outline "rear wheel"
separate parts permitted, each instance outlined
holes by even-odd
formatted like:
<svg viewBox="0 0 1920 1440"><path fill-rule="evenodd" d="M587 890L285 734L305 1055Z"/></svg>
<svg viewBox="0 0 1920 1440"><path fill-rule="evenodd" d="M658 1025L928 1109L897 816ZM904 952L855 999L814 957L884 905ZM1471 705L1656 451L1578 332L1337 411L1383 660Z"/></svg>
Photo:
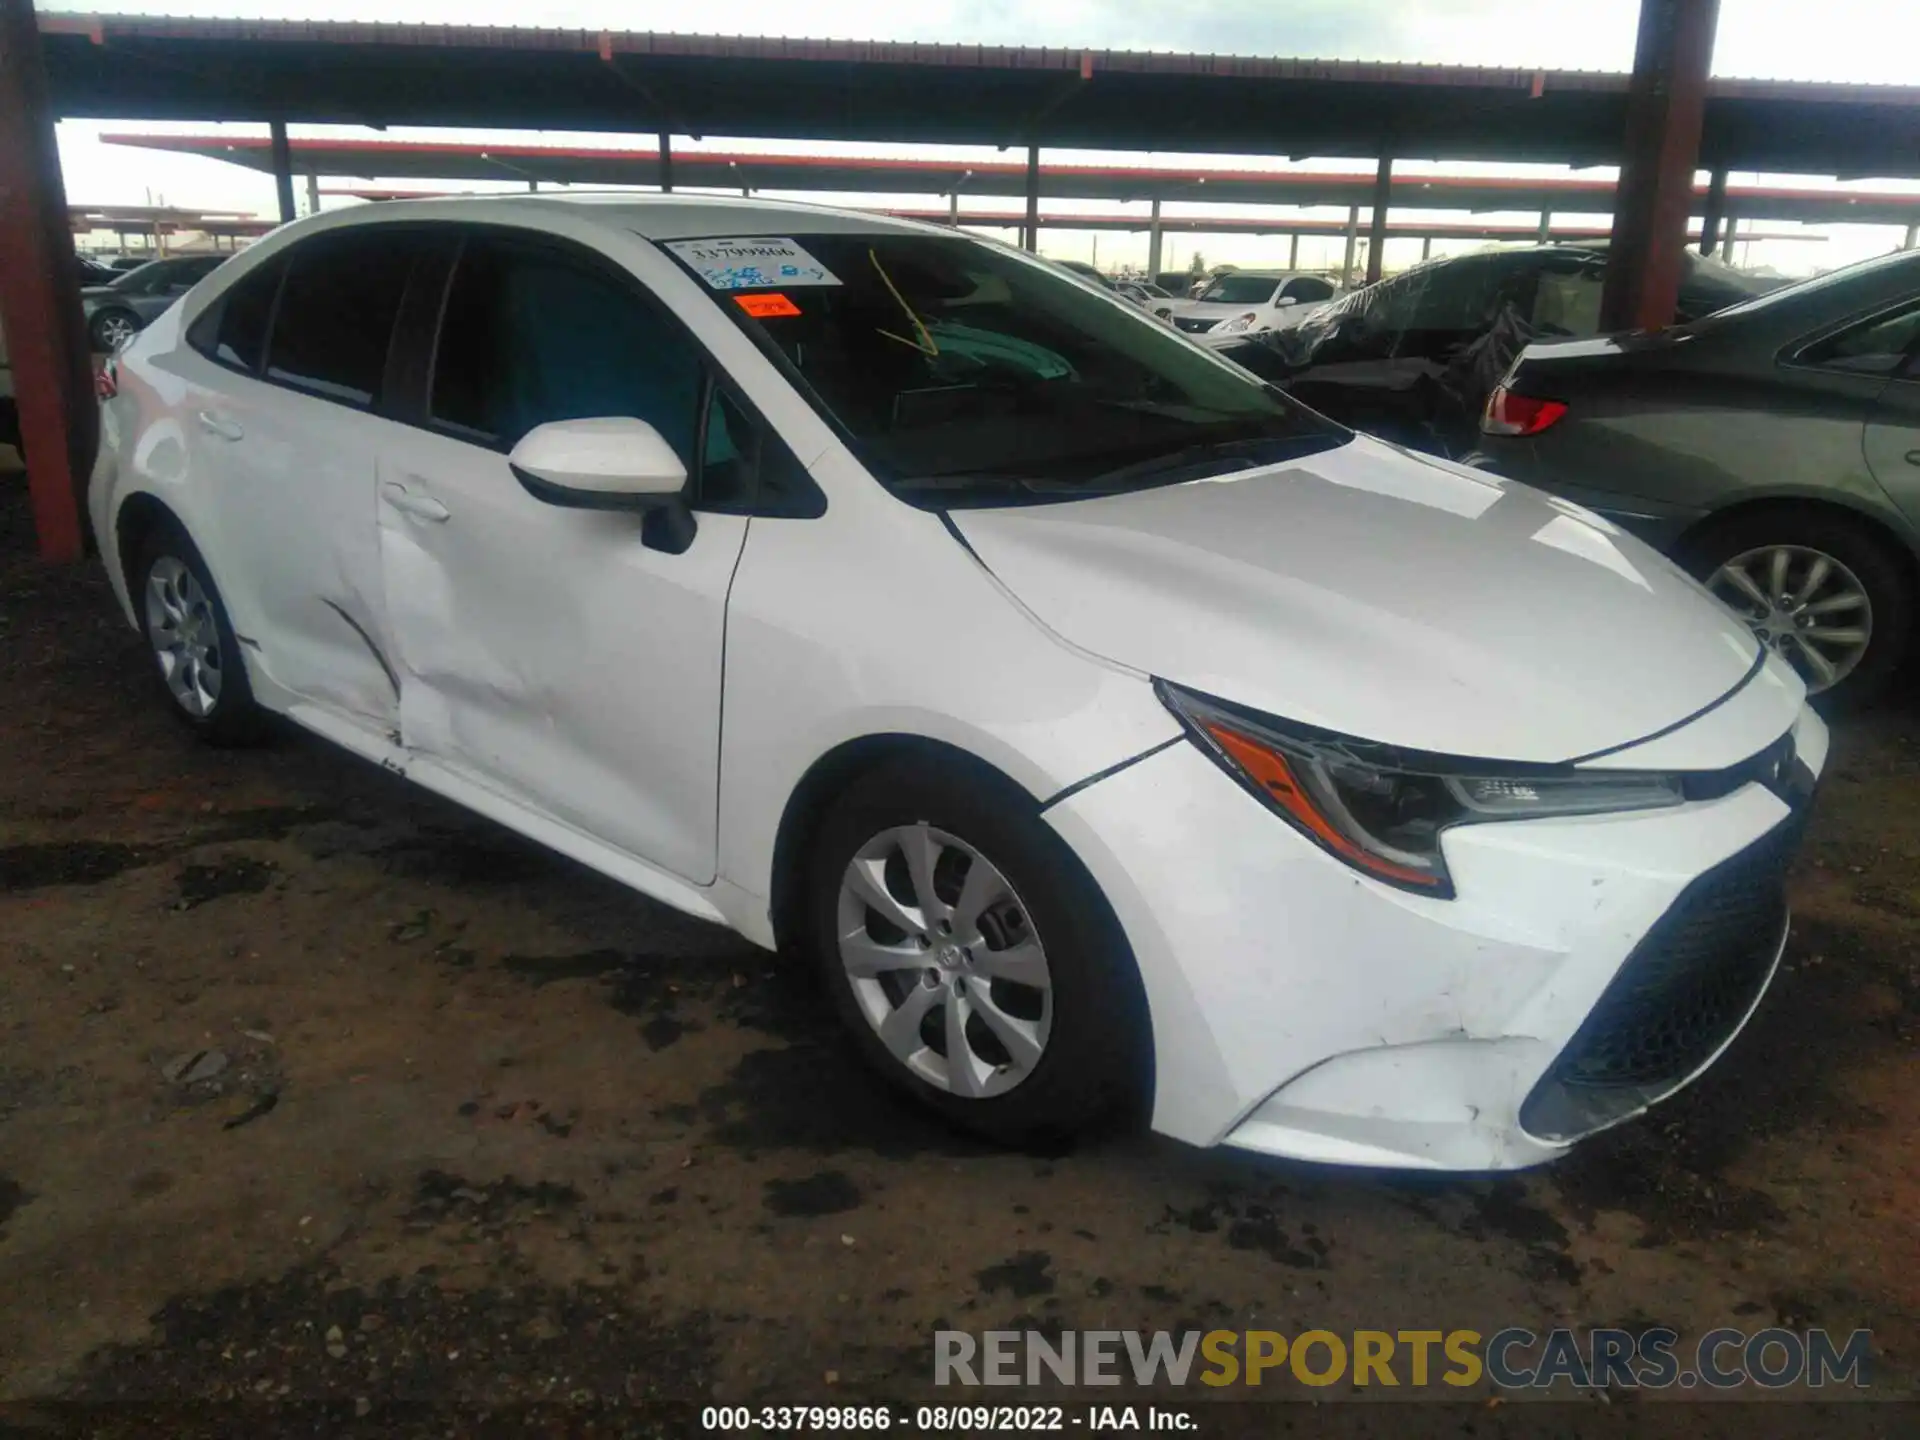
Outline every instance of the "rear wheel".
<svg viewBox="0 0 1920 1440"><path fill-rule="evenodd" d="M883 1076L950 1120L1006 1145L1055 1146L1123 1115L1147 1092L1149 1068L1146 1016L1137 970L1104 898L1063 842L1039 819L1029 798L998 777L945 775L926 766L893 765L860 779L833 808L820 831L809 884L812 934L826 985L858 1049Z"/></svg>
<svg viewBox="0 0 1920 1440"><path fill-rule="evenodd" d="M141 328L139 320L132 312L118 308L109 308L96 313L89 326L90 337L95 349L110 355L117 353L133 340Z"/></svg>
<svg viewBox="0 0 1920 1440"><path fill-rule="evenodd" d="M1914 597L1907 569L1891 548L1858 522L1817 511L1785 508L1738 517L1705 533L1688 548L1689 568L1748 624L1757 638L1778 652L1832 708L1859 708L1882 693L1904 658L1909 643Z"/></svg>
<svg viewBox="0 0 1920 1440"><path fill-rule="evenodd" d="M173 715L211 744L230 745L254 742L265 733L265 716L252 697L244 663L224 606L199 553L182 530L169 524L158 526L143 539L129 580L156 670Z"/></svg>

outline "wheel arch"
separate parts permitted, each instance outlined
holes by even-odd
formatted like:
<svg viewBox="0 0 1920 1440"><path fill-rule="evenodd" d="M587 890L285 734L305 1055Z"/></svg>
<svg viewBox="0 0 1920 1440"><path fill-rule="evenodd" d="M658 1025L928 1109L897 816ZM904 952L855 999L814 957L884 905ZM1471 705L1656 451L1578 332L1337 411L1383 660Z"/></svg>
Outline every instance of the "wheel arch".
<svg viewBox="0 0 1920 1440"><path fill-rule="evenodd" d="M1715 509L1691 523L1674 542L1674 551L1684 554L1716 530L1758 515L1788 512L1812 512L1855 525L1888 547L1907 571L1910 579L1920 579L1920 537L1889 521L1883 513L1843 492L1785 490L1747 496Z"/></svg>
<svg viewBox="0 0 1920 1440"><path fill-rule="evenodd" d="M128 596L130 612L137 612L134 584L133 566L143 542L159 528L171 526L186 534L188 529L177 513L161 498L149 491L135 491L127 496L117 509L113 523L114 552ZM133 623L139 624L137 613L129 613Z"/></svg>
<svg viewBox="0 0 1920 1440"><path fill-rule="evenodd" d="M804 933L805 860L811 843L833 802L862 776L885 765L905 760L965 771L1026 798L1037 812L1041 803L1007 773L975 753L949 742L907 732L882 732L845 740L820 756L807 769L789 795L776 830L770 875L769 914L776 945L783 950L800 941Z"/></svg>

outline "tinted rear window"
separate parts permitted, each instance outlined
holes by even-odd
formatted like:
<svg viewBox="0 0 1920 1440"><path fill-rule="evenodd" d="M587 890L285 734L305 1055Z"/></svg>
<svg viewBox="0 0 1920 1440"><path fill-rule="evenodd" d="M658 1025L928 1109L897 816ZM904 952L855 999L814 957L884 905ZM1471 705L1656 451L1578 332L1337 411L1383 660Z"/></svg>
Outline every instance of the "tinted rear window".
<svg viewBox="0 0 1920 1440"><path fill-rule="evenodd" d="M202 353L227 366L252 374L258 371L284 265L278 257L248 275L230 289L195 322L188 335L189 343Z"/></svg>
<svg viewBox="0 0 1920 1440"><path fill-rule="evenodd" d="M394 323L418 246L411 237L378 226L356 234L322 236L295 246L288 255L288 269L274 321L267 370L268 379L353 405L371 405L379 394Z"/></svg>

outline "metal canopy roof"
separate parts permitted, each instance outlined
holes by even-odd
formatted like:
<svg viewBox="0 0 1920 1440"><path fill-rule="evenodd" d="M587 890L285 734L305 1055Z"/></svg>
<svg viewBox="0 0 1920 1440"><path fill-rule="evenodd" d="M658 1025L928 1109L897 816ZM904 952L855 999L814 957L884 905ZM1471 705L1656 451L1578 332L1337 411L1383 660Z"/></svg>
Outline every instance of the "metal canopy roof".
<svg viewBox="0 0 1920 1440"><path fill-rule="evenodd" d="M902 142L1021 144L1170 151L1412 157L1586 164L1618 161L1623 141L1627 76L1617 74L1196 55L417 25L41 15L53 104L63 117L235 120L624 131ZM1710 85L1701 150L1702 166L1812 174L1920 176L1920 88L1717 80Z"/></svg>
<svg viewBox="0 0 1920 1440"><path fill-rule="evenodd" d="M661 177L656 150L374 140L294 138L290 143L295 172L331 177L512 181L589 185L657 185ZM1025 162L991 163L678 150L672 155L676 186L758 190L1019 197L1025 194ZM1281 173L1226 169L1042 164L1040 194L1052 199L1141 200L1304 206L1372 206L1372 174ZM1615 196L1613 181L1405 175L1392 184L1392 207L1470 211L1609 213ZM1920 193L1835 193L1783 187L1729 186L1728 211L1744 218L1816 222L1909 224L1920 220ZM273 166L266 137L115 134L100 137L108 143L207 156L270 173Z"/></svg>

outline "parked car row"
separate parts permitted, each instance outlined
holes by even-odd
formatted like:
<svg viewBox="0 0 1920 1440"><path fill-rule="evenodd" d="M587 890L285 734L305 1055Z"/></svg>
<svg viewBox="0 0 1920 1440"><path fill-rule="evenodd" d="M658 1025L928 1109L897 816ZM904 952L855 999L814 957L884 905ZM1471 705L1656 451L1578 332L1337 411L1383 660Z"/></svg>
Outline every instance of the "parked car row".
<svg viewBox="0 0 1920 1440"><path fill-rule="evenodd" d="M281 228L163 315L109 363L90 513L111 582L174 715L214 742L243 740L272 711L680 909L812 957L852 1040L879 1075L955 1121L1006 1142L1038 1145L1136 1114L1178 1139L1340 1164L1485 1171L1539 1163L1679 1090L1728 1045L1767 989L1785 941L1784 877L1828 740L1795 672L1668 561L1610 523L1535 490L1355 434L1109 294L1009 246L877 215L707 197L581 196L401 202L315 216Z"/></svg>
<svg viewBox="0 0 1920 1440"><path fill-rule="evenodd" d="M1862 705L1883 689L1910 650L1920 575L1920 253L1899 253L1785 288L1688 253L1675 326L1659 332L1597 337L1606 248L1550 245L1437 260L1330 303L1294 329L1202 341L1329 416L1401 444L1484 467L1584 504L1676 557L1834 705Z"/></svg>

